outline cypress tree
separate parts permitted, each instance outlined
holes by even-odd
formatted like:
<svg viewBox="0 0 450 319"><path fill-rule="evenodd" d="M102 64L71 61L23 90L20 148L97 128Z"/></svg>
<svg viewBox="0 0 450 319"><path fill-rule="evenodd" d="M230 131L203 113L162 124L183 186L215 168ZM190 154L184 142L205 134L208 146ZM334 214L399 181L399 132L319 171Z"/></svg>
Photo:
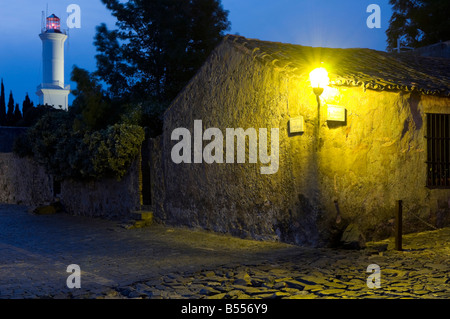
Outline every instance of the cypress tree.
<svg viewBox="0 0 450 319"><path fill-rule="evenodd" d="M14 123L14 105L15 107L12 91L10 91L9 99L7 107L8 107L6 117L6 125L9 126Z"/></svg>
<svg viewBox="0 0 450 319"><path fill-rule="evenodd" d="M5 95L4 88L3 79L1 79L1 84L0 103L0 126L2 126L6 125L6 108Z"/></svg>
<svg viewBox="0 0 450 319"><path fill-rule="evenodd" d="M24 117L25 115L29 109L33 107L33 104L30 99L28 93L27 93L22 105L22 113Z"/></svg>
<svg viewBox="0 0 450 319"><path fill-rule="evenodd" d="M19 103L16 103L16 104L13 116L13 126L17 126L18 122L22 119L22 114L19 108Z"/></svg>

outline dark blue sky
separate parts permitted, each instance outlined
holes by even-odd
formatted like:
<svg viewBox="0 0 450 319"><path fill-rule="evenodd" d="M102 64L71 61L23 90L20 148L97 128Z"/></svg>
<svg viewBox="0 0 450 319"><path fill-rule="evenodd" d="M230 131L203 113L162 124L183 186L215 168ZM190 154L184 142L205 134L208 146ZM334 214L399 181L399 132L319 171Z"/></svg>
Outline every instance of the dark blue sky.
<svg viewBox="0 0 450 319"><path fill-rule="evenodd" d="M355 47L386 50L386 31L392 12L388 0L221 0L224 8L230 11L229 16L232 26L230 33L236 33L249 38L314 46L345 48ZM41 42L38 36L41 24L41 12L46 10L47 2L49 14L54 13L61 18L62 27L67 29L66 20L68 16L66 9L69 4L78 4L81 9L81 29L69 29L69 39L66 43L65 68L65 81L75 89L75 84L69 81L73 64L91 71L95 71L95 48L92 44L96 26L103 22L113 29L115 21L100 0L18 0L12 1L0 0L0 77L3 78L7 96L12 89L15 101L21 105L27 91L35 105L38 100L35 92L42 79ZM365 11L369 4L378 4L381 9L381 29L371 29L367 27L366 21L370 14Z"/></svg>

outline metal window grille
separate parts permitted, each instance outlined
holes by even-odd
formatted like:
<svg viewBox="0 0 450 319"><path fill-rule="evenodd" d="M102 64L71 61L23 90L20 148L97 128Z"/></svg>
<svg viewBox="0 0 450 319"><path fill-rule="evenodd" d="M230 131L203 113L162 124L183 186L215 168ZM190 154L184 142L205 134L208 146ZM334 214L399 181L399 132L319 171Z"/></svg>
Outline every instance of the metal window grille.
<svg viewBox="0 0 450 319"><path fill-rule="evenodd" d="M450 114L433 114L429 113L427 116L427 165L427 186L431 188L450 188Z"/></svg>

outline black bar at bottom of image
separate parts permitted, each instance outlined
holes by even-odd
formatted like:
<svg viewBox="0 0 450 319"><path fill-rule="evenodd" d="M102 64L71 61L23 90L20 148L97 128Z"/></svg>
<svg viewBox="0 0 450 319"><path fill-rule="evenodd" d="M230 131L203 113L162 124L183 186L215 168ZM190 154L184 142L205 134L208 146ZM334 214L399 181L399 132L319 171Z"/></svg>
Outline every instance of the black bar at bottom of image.
<svg viewBox="0 0 450 319"><path fill-rule="evenodd" d="M83 316L92 311L99 311L106 316L110 314L116 317L122 315L143 314L152 318L283 318L294 314L300 317L344 314L360 318L364 314L376 314L383 315L391 307L401 307L403 315L414 314L425 307L430 307L435 311L442 307L442 311L448 308L448 300L442 299L406 299L402 300L384 299L367 300L357 299L311 299L289 300L280 299L258 300L241 300L237 299L227 300L209 300L203 299L187 300L183 299L175 300L140 300L136 299L120 300L35 300L0 300L0 306L6 311L9 306L17 315L22 311L29 311L30 307L36 311L46 313L51 317L52 313L48 311L53 306L60 306L73 316ZM21 304L32 303L27 306Z"/></svg>

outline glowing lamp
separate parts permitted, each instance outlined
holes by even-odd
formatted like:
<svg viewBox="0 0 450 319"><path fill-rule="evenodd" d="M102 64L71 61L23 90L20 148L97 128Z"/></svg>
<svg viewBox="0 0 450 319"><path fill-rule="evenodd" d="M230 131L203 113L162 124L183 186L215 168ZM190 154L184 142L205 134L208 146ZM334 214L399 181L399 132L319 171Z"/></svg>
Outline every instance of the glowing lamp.
<svg viewBox="0 0 450 319"><path fill-rule="evenodd" d="M46 30L52 32L60 32L60 20L56 15L52 14L51 16L47 17L46 22Z"/></svg>
<svg viewBox="0 0 450 319"><path fill-rule="evenodd" d="M325 87L329 84L329 80L328 73L325 68L322 67L314 69L309 76L311 85L316 96L320 96L323 92Z"/></svg>

